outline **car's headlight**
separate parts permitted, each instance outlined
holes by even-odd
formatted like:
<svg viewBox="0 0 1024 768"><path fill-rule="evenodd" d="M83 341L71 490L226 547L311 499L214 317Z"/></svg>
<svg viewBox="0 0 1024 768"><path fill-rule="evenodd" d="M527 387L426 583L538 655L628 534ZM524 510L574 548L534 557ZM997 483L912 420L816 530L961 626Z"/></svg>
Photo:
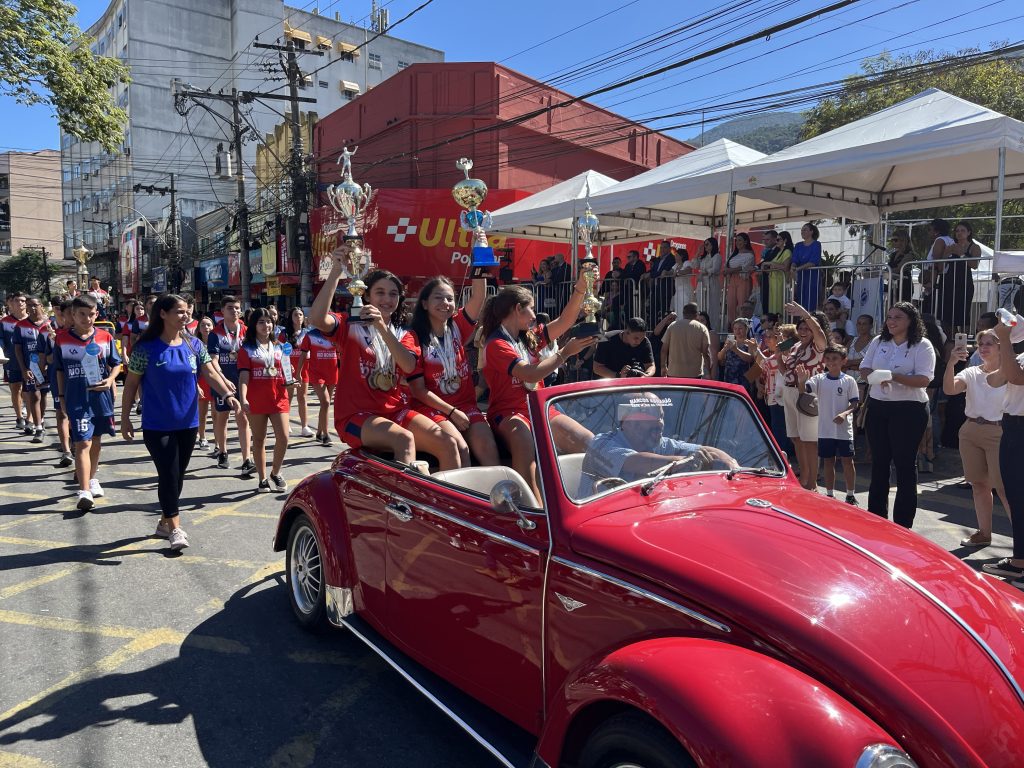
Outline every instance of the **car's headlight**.
<svg viewBox="0 0 1024 768"><path fill-rule="evenodd" d="M918 768L916 763L903 751L890 745L876 744L864 749L854 768Z"/></svg>

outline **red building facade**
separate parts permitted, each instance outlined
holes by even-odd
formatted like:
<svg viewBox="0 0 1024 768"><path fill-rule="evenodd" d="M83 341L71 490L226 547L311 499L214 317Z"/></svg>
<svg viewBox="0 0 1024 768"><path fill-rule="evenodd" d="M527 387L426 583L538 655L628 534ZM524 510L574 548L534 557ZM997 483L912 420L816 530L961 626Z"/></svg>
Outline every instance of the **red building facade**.
<svg viewBox="0 0 1024 768"><path fill-rule="evenodd" d="M532 193L591 169L622 181L692 151L693 147L583 101L552 110L545 109L572 97L494 62L470 63L414 64L320 121L315 128L314 150L321 184L333 183L340 177L336 159L344 146L360 148L352 163L356 180L380 188L450 188L460 176L454 162L462 156L474 159L473 176L483 179L491 189L515 189Z"/></svg>

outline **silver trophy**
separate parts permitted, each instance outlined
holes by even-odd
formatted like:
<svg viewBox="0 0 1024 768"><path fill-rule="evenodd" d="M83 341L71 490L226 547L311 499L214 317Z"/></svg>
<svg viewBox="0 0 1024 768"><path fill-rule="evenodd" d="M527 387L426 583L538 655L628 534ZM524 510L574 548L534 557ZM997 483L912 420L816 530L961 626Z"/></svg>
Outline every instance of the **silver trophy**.
<svg viewBox="0 0 1024 768"><path fill-rule="evenodd" d="M362 246L366 225L366 213L373 191L369 184L358 185L352 178L351 159L358 150L358 145L352 152L345 146L337 162L342 165L342 181L337 185L329 185L326 190L326 196L332 208L342 217L344 233L343 240L350 245L347 260L346 276L350 279L348 290L353 297L353 301L350 314L350 322L364 322L359 318L363 305L362 297L367 289L363 279L373 267L370 251Z"/></svg>
<svg viewBox="0 0 1024 768"><path fill-rule="evenodd" d="M586 287L581 306L584 313L584 320L573 327L570 331L570 336L579 337L601 336L601 329L595 314L602 307L602 301L594 292L594 285L598 278L598 263L593 254L593 243L599 239L599 220L593 212L588 202L584 214L574 222L579 242L583 244L585 251L584 257L579 260L579 265L584 274Z"/></svg>
<svg viewBox="0 0 1024 768"><path fill-rule="evenodd" d="M469 172L473 167L473 161L467 158L460 158L456 163L457 168L464 172L465 178L454 185L452 192L457 203L465 209L460 215L460 222L462 229L473 234L472 267L477 268L498 266L498 262L492 249L488 244L486 231L492 224L491 213L477 209L488 195L488 188L483 180L469 177Z"/></svg>

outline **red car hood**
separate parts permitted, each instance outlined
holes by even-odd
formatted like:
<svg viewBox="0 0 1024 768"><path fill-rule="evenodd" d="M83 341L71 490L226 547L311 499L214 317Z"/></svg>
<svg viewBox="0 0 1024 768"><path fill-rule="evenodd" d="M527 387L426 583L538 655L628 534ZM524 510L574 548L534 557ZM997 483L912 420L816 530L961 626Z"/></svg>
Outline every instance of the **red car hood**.
<svg viewBox="0 0 1024 768"><path fill-rule="evenodd" d="M863 511L800 491L785 482L740 477L713 487L683 480L664 482L645 503L584 521L572 532L572 548L581 555L604 562L676 593L683 603L694 603L755 635L848 698L919 753L924 746L926 762L966 765L1018 765L1024 750L1024 708L1008 675L1024 683L1024 595L975 571L924 538ZM751 496L770 502L776 509L748 505ZM885 562L900 570L907 578L894 577ZM624 491L626 498L641 499L636 489ZM985 646L1006 666L1002 671Z"/></svg>

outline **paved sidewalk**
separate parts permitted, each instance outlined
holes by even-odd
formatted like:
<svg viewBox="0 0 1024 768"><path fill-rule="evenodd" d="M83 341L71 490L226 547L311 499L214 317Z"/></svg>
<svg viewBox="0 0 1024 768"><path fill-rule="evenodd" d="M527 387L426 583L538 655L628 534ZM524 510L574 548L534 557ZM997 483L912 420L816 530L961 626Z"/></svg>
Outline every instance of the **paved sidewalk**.
<svg viewBox="0 0 1024 768"><path fill-rule="evenodd" d="M270 540L283 496L255 494L256 479L239 480L237 443L229 471L217 469L212 458L196 453L185 485L183 521L193 545L178 556L152 535L158 516L153 468L142 444L108 438L100 478L107 494L89 514L76 512L70 470L54 469L59 454L48 443L38 447L14 432L12 413L4 391L0 427L0 766L327 766L491 766L494 761L365 648L341 632L314 637L301 631L291 615L283 581L283 556L270 551ZM1009 521L999 514L994 547L960 551L957 543L975 525L970 491L956 488L959 458L948 450L939 456L936 475L923 475L917 531L976 565L1009 554ZM283 475L291 483L327 465L336 452L295 436ZM861 490L867 490L867 466L859 465Z"/></svg>

